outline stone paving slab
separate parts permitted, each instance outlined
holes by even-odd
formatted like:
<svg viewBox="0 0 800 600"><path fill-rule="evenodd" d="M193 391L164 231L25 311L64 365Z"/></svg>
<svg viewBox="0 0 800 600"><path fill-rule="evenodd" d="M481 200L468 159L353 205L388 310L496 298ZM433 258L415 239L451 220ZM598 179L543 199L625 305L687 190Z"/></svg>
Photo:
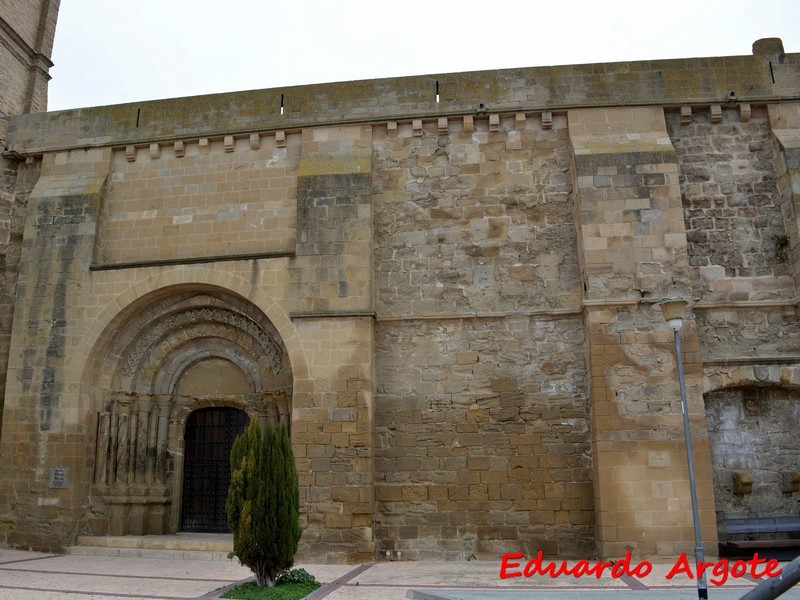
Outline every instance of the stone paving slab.
<svg viewBox="0 0 800 600"><path fill-rule="evenodd" d="M167 535L127 536L79 536L77 546L70 548L71 552L81 546L95 547L156 549L173 550L214 551L227 554L233 547L233 539L232 534L198 533L179 533Z"/></svg>
<svg viewBox="0 0 800 600"><path fill-rule="evenodd" d="M582 578L562 577L556 578L542 577L499 579L499 563L478 561L462 562L417 562L403 561L379 563L354 579L361 585L371 585L396 581L403 581L414 587L436 586L441 587L523 587L527 588L538 587L545 587L549 589L556 587L572 588L579 587L601 587L629 589L623 581L605 575L599 580L587 577Z"/></svg>
<svg viewBox="0 0 800 600"><path fill-rule="evenodd" d="M234 561L222 562L102 557L89 557L69 555L51 555L4 550L0 552L0 598L26 600L30 598L63 598L132 599L136 598L158 600L193 599L200 598L251 576L251 572Z"/></svg>
<svg viewBox="0 0 800 600"><path fill-rule="evenodd" d="M635 600L674 600L697 597L696 586L684 576L665 580L669 565L654 565L652 573L640 580L612 578L539 577L499 579L499 562L418 562L401 561L360 565L300 565L325 584L309 600L519 600L525 598L546 598L550 600L602 600L616 598ZM210 600L218 598L223 589L251 578L251 572L234 561L204 561L56 555L0 549L0 599L5 600ZM747 579L736 579L721 588L710 586L708 595L715 600L737 600L757 583ZM800 600L800 588L794 588L780 598L788 600Z"/></svg>

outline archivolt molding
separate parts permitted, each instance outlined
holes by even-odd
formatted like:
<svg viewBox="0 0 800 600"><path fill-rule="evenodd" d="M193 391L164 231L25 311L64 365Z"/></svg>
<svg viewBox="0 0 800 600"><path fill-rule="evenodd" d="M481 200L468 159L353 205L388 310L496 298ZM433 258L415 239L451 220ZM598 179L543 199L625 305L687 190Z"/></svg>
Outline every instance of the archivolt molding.
<svg viewBox="0 0 800 600"><path fill-rule="evenodd" d="M138 357L133 369L120 370L112 387L116 390L123 391L170 393L178 375L200 357L215 357L224 358L237 364L251 381L251 390L256 393L264 387L265 379L275 375L272 367L274 363L263 352L263 344L247 332L226 323L206 322L191 324L179 329L162 330L162 337L155 339L147 348L139 348Z"/></svg>
<svg viewBox="0 0 800 600"><path fill-rule="evenodd" d="M246 333L257 342L260 353L268 362L273 373L280 374L285 368L281 349L272 337L254 321L241 313L217 307L205 307L189 309L174 313L160 319L145 332L126 353L121 362L119 372L122 377L131 377L141 365L145 354L149 354L154 345L171 333L189 328L199 323L224 324Z"/></svg>
<svg viewBox="0 0 800 600"><path fill-rule="evenodd" d="M233 272L197 267L192 269L164 268L128 287L98 313L87 327L86 334L71 353L68 385L78 386L80 393L79 403L87 401L86 408L95 411L102 401L96 390L110 389L117 367L117 363L126 344L119 342L121 338L131 339L137 332L147 329L147 321L141 321L138 327L131 326L137 312L148 311L168 300L174 304L174 297L204 295L208 298L225 298L227 304L232 299L235 305L247 305L267 320L269 330L284 349L288 377L308 379L308 365L294 326L281 306L259 288L254 288L252 282Z"/></svg>

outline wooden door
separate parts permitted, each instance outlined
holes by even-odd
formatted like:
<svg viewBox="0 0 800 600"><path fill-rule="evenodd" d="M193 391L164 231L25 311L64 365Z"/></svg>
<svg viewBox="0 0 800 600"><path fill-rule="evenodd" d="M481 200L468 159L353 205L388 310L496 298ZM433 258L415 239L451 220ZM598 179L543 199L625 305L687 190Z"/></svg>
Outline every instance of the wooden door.
<svg viewBox="0 0 800 600"><path fill-rule="evenodd" d="M244 411L227 407L217 407L197 410L190 415L186 425L181 530L192 532L229 532L225 506L230 480L230 453L235 438L244 431L249 419Z"/></svg>

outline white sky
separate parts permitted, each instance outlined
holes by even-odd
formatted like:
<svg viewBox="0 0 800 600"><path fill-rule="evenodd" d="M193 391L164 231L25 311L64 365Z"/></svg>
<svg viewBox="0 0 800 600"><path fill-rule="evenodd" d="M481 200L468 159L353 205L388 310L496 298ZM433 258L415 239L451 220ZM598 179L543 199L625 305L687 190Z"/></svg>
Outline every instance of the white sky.
<svg viewBox="0 0 800 600"><path fill-rule="evenodd" d="M61 0L49 90L49 110L323 82L519 67L705 56L750 55L753 41L766 37L782 37L786 52L800 52L800 0L518 0L503 2L464 0L298 0L216 0Z"/></svg>

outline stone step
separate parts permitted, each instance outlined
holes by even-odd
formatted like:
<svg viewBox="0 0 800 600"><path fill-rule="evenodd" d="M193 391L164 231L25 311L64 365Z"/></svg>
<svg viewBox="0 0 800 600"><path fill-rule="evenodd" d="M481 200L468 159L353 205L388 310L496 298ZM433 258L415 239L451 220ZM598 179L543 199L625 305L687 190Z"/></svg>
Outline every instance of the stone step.
<svg viewBox="0 0 800 600"><path fill-rule="evenodd" d="M173 535L132 536L80 536L76 545L69 548L68 553L73 555L104 556L190 560L205 560L226 561L228 553L233 549L232 534L180 533Z"/></svg>

